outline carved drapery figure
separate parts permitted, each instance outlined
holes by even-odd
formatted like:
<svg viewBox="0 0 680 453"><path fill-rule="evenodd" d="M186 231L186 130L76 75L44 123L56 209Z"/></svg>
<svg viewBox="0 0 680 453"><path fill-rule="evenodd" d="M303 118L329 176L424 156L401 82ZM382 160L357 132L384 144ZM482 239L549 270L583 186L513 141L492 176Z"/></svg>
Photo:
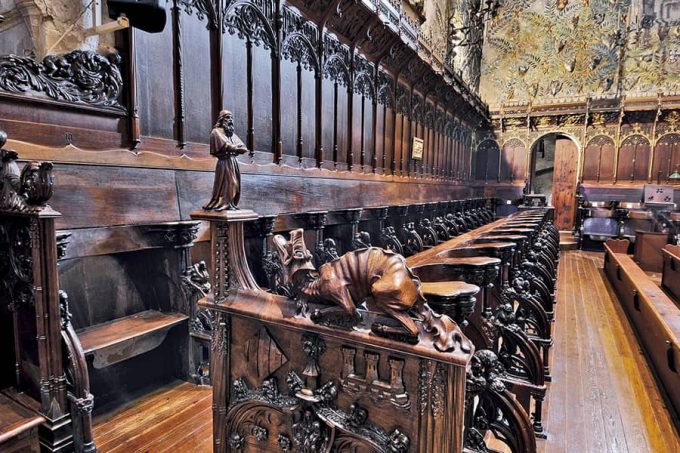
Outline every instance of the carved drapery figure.
<svg viewBox="0 0 680 453"><path fill-rule="evenodd" d="M210 137L210 154L218 158L215 172L212 196L211 200L202 208L206 210L222 211L227 209L236 210L240 197L240 171L237 156L245 153L249 150L234 132L233 115L231 111L223 110L219 115Z"/></svg>

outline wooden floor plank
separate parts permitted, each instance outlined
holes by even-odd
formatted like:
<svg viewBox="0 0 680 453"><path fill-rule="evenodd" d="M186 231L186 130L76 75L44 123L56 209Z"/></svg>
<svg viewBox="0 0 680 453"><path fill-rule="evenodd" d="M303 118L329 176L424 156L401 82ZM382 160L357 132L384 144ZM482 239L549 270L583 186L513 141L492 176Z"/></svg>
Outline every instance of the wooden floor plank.
<svg viewBox="0 0 680 453"><path fill-rule="evenodd" d="M568 304L566 308L567 319L560 321L569 327L570 339L567 344L567 358L566 377L565 381L568 389L565 403L566 407L566 422L565 431L568 441L567 446L569 451L574 451L578 452L587 451L587 430L586 419L587 415L584 410L583 377L582 369L581 344L583 340L581 333L583 327L579 325L578 313L579 315L578 299L574 290L578 287L577 263L572 260L568 260L568 271L570 278L568 282L570 290L567 298Z"/></svg>
<svg viewBox="0 0 680 453"><path fill-rule="evenodd" d="M639 402L632 399L630 386L631 380L635 380L634 376L627 379L612 379L612 376L629 376L631 367L637 352L625 337L625 330L619 318L623 313L617 313L618 302L613 294L609 292L605 286L605 278L600 268L601 263L583 254L584 259L589 259L593 271L599 276L591 282L595 297L592 300L595 312L601 319L594 318L593 322L597 324L600 331L601 347L602 354L608 369L609 379L608 389L613 393L613 399L607 409L612 411L612 423L616 423L614 417L618 416L621 425L625 426L618 436L613 436L608 441L627 451L634 447L641 452L648 451L648 447L646 437L642 428L642 415L639 409Z"/></svg>
<svg viewBox="0 0 680 453"><path fill-rule="evenodd" d="M173 389L167 389L161 392L150 395L140 400L138 406L130 406L117 412L113 418L107 421L102 421L96 420L94 434L99 443L105 444L118 438L124 436L129 432L133 431L139 426L147 426L154 423L168 411L168 407L176 405L184 405L193 398L196 397L194 389L187 383Z"/></svg>
<svg viewBox="0 0 680 453"><path fill-rule="evenodd" d="M602 398L603 394L602 384L608 384L600 382L601 359L602 351L598 348L593 348L588 345L599 343L599 338L596 332L597 326L590 322L592 313L592 303L581 303L588 298L590 291L586 291L583 285L578 285L578 288L574 288L575 305L577 314L576 321L582 333L579 343L580 353L583 361L582 372L582 385L584 392L584 413L587 429L598 431L603 435L590 437L586 436L588 442L587 451L612 452L612 445L608 442L604 423ZM587 273L591 269L586 269L589 263L580 259L576 264L576 277L579 282L587 280Z"/></svg>
<svg viewBox="0 0 680 453"><path fill-rule="evenodd" d="M602 254L588 252L570 251L562 254L555 321L552 368L553 380L549 386L546 419L547 440L539 442L540 452L612 452L631 453L680 451L677 432L627 318L602 272ZM577 375L582 382L574 382ZM581 413L582 420L574 420Z"/></svg>
<svg viewBox="0 0 680 453"><path fill-rule="evenodd" d="M182 426L178 433L193 434L200 438L212 439L212 423L205 424L205 419L211 420L211 388L199 387L189 383L178 381L151 394L139 399L134 403L120 409L114 413L96 419L94 428L95 440L100 452L122 451L129 452L145 451L154 452L162 450L166 437L172 442L174 438L170 437L171 431L167 426ZM203 450L183 450L194 452L209 452L210 448ZM204 430L201 434L196 432L197 426ZM166 432L158 431L162 425L166 428ZM145 446L153 444L153 449L146 449ZM190 410L196 411L193 415ZM197 413L202 414L198 418Z"/></svg>

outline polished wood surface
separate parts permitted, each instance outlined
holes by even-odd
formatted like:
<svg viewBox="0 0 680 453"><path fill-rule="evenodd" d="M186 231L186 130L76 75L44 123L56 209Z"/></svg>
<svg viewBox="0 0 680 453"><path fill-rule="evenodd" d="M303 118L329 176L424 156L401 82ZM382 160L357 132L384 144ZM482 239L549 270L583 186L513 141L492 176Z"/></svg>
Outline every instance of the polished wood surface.
<svg viewBox="0 0 680 453"><path fill-rule="evenodd" d="M576 452L663 452L680 451L680 440L664 401L627 318L602 270L603 260L601 253L570 251L562 254L554 336L553 378L547 400L545 424L549 439L539 442L539 451L547 453Z"/></svg>
<svg viewBox="0 0 680 453"><path fill-rule="evenodd" d="M462 234L450 240L417 254L407 258L406 262L410 267L414 267L420 264L425 264L431 262L434 257L447 250L460 247L469 244L482 234L499 227L508 221L505 217L504 219L500 219L476 229L470 232Z"/></svg>
<svg viewBox="0 0 680 453"><path fill-rule="evenodd" d="M662 274L659 283L662 287L671 297L675 302L678 307L680 307L680 279L678 274L680 273L680 246L668 244L662 249L663 265Z"/></svg>
<svg viewBox="0 0 680 453"><path fill-rule="evenodd" d="M0 394L0 451L7 452L35 452L39 451L38 445L37 428L45 419L34 412L17 403L4 394Z"/></svg>
<svg viewBox="0 0 680 453"><path fill-rule="evenodd" d="M628 254L616 253L605 242L605 253L604 266L605 274L615 290L620 304L624 309L636 332L641 345L655 372L655 376L667 393L669 403L677 412L680 408L680 378L677 367L677 359L680 349L680 311L676 305L642 269L632 259Z"/></svg>
<svg viewBox="0 0 680 453"><path fill-rule="evenodd" d="M203 387L180 381L175 381L167 386L134 401L114 412L95 419L94 436L100 453L113 452L151 452L155 453L168 452L179 452L206 453L212 451L212 418L211 414L212 392L210 387Z"/></svg>
<svg viewBox="0 0 680 453"><path fill-rule="evenodd" d="M167 329L187 319L187 316L179 313L164 313L154 310L148 310L125 317L118 318L113 321L98 325L86 328L78 332L83 349L86 354L101 349L119 344L151 333L157 331Z"/></svg>

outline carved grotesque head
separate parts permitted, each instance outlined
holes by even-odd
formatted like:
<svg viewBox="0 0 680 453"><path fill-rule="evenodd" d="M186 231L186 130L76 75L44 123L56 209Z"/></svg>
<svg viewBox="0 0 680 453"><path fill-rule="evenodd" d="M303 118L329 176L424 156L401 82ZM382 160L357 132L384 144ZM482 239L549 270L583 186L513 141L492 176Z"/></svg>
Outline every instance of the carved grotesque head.
<svg viewBox="0 0 680 453"><path fill-rule="evenodd" d="M23 169L20 176L21 184L21 189L29 204L34 205L42 205L52 196L53 190L53 176L51 172L53 167L52 162L29 162Z"/></svg>
<svg viewBox="0 0 680 453"><path fill-rule="evenodd" d="M297 229L290 232L290 240L286 240L282 235L277 235L272 239L278 251L281 262L285 270L284 275L284 284L291 284L298 273L302 273L306 274L316 269L312 262L313 257L311 253L307 248L304 241L304 231L301 229Z"/></svg>
<svg viewBox="0 0 680 453"><path fill-rule="evenodd" d="M222 110L219 115L215 127L221 127L226 131L227 136L231 137L234 133L233 114L230 110Z"/></svg>
<svg viewBox="0 0 680 453"><path fill-rule="evenodd" d="M495 353L490 350L479 350L474 355L471 361L471 367L470 372L476 384L493 390L498 392L502 392L506 388L502 380L505 372L504 368Z"/></svg>
<svg viewBox="0 0 680 453"><path fill-rule="evenodd" d="M408 450L410 444L410 440L407 435L402 432L399 428L395 428L393 432L390 435L389 451L392 453L406 453Z"/></svg>

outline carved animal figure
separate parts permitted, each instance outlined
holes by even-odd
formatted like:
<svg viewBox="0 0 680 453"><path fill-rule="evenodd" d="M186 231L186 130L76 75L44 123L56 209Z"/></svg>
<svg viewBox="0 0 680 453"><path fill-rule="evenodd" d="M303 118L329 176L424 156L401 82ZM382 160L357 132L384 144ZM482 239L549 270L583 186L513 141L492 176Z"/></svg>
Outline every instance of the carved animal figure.
<svg viewBox="0 0 680 453"><path fill-rule="evenodd" d="M319 267L317 272L312 263L312 256L305 246L302 228L290 232L290 242L280 235L274 236L274 243L278 249L286 273L285 277L293 286L300 295L332 302L343 309L347 314L357 316L357 305L365 301L371 310L380 311L397 320L404 329L382 326L376 331L374 324L374 332L380 334L405 334L417 338L419 331L412 314L422 321L426 330L434 334L436 348L441 351L449 351L460 345L461 351L470 351L470 343L462 334L457 324L450 317L436 313L428 305L421 292L420 281L407 266L403 257L391 251L373 247L352 251Z"/></svg>

